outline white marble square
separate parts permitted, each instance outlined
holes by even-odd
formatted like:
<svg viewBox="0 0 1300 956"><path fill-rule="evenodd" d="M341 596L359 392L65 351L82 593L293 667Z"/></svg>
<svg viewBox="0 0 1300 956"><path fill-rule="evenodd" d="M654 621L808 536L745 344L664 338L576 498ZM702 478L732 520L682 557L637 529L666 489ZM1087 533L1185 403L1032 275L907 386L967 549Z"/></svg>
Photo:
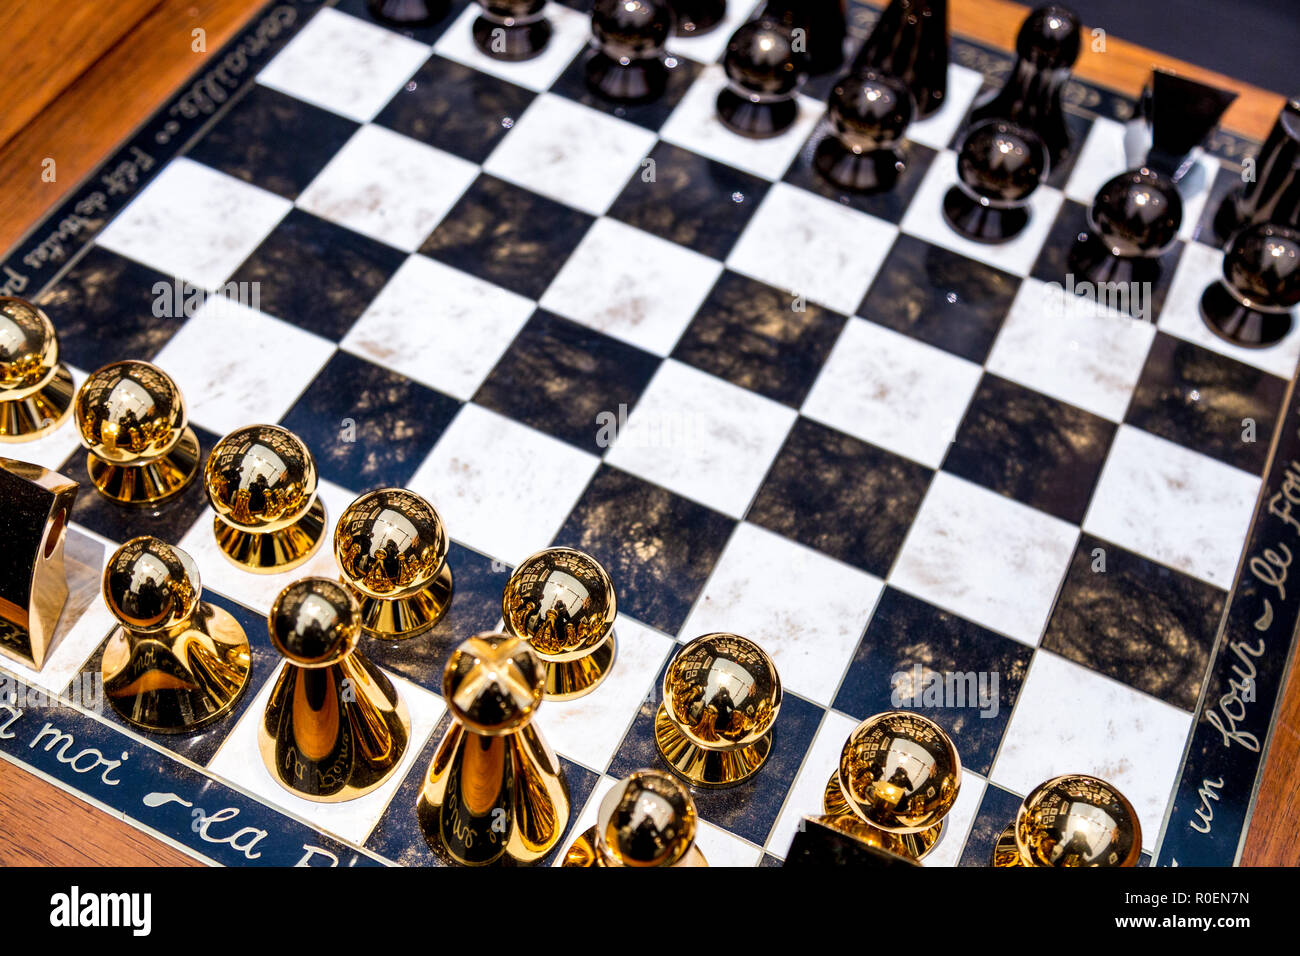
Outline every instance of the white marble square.
<svg viewBox="0 0 1300 956"><path fill-rule="evenodd" d="M529 89L540 92L549 88L586 45L590 37L590 16L559 3L547 3L545 13L552 25L552 35L543 52L531 60L515 62L496 59L480 51L473 41L472 26L483 10L477 3L470 3L455 22L448 27L433 47L437 54Z"/></svg>
<svg viewBox="0 0 1300 956"><path fill-rule="evenodd" d="M461 400L470 399L535 309L533 301L426 257L416 254L407 258L347 334L342 343L344 349Z"/></svg>
<svg viewBox="0 0 1300 956"><path fill-rule="evenodd" d="M614 220L600 218L584 236L539 302L544 308L664 357L670 352L721 274L722 264L699 253Z"/></svg>
<svg viewBox="0 0 1300 956"><path fill-rule="evenodd" d="M1064 190L1066 196L1088 207L1092 205L1098 191L1106 182L1130 168L1126 153L1126 128L1124 124L1104 117L1095 118L1084 141L1079 147L1075 164L1065 185Z"/></svg>
<svg viewBox="0 0 1300 956"><path fill-rule="evenodd" d="M768 838L767 852L784 860L794 837L799 830L802 816L823 814L823 796L828 780L837 769L844 744L859 722L837 711L828 711L816 733L786 798L780 814Z"/></svg>
<svg viewBox="0 0 1300 956"><path fill-rule="evenodd" d="M469 403L462 408L410 481L408 487L429 499L443 517L450 537L480 552L513 565L538 550L548 546L600 463L594 456L481 407Z"/></svg>
<svg viewBox="0 0 1300 956"><path fill-rule="evenodd" d="M922 864L927 867L953 867L958 865L972 825L987 785L987 780L963 766L960 787L956 801L943 822L944 828L939 841L925 858Z"/></svg>
<svg viewBox="0 0 1300 956"><path fill-rule="evenodd" d="M321 10L258 75L258 82L312 104L332 111L359 122L367 122L379 112L428 58L432 50L429 46L372 23L328 7Z"/></svg>
<svg viewBox="0 0 1300 956"><path fill-rule="evenodd" d="M780 180L824 113L824 104L803 94L798 96L799 114L793 126L782 134L766 139L753 139L742 136L727 128L717 117L716 104L717 96L728 83L721 66L711 65L704 70L686 93L660 131L661 138L670 143L731 166L770 180Z"/></svg>
<svg viewBox="0 0 1300 956"><path fill-rule="evenodd" d="M944 221L942 205L946 192L957 183L956 154L948 149L935 157L900 223L903 231L966 256L1020 276L1029 275L1063 203L1063 193L1046 185L1040 185L1030 197L1031 218L1028 224L1016 237L1005 243L991 244L976 242L958 234Z"/></svg>
<svg viewBox="0 0 1300 956"><path fill-rule="evenodd" d="M1037 644L1079 537L1076 526L944 472L937 472L901 550L888 583L929 602L1031 646Z"/></svg>
<svg viewBox="0 0 1300 956"><path fill-rule="evenodd" d="M940 109L924 119L915 121L908 127L906 135L909 140L940 150L946 149L952 144L953 138L969 110L984 80L983 74L978 71L950 63L948 70L947 97Z"/></svg>
<svg viewBox="0 0 1300 956"><path fill-rule="evenodd" d="M368 236L410 252L419 247L474 180L479 172L475 164L387 129L369 124L358 130L309 185L296 202L299 207Z"/></svg>
<svg viewBox="0 0 1300 956"><path fill-rule="evenodd" d="M546 92L531 103L483 165L486 172L596 216L604 213L617 198L655 144L655 134L643 128L562 97Z"/></svg>
<svg viewBox="0 0 1300 956"><path fill-rule="evenodd" d="M1156 330L1153 325L1118 312L1093 300L1070 293L1060 285L1027 278L1022 284L985 364L989 371L1117 422L1122 419L1143 369Z"/></svg>
<svg viewBox="0 0 1300 956"><path fill-rule="evenodd" d="M667 44L669 52L687 57L699 63L713 63L721 58L731 37L740 26L757 14L759 8L765 4L761 0L731 0L726 5L726 12L722 20L712 29L701 35L682 37L674 35L670 37Z"/></svg>
<svg viewBox="0 0 1300 956"><path fill-rule="evenodd" d="M191 421L221 436L249 423L277 423L333 354L335 345L327 340L221 295L210 295L153 360L182 385Z"/></svg>
<svg viewBox="0 0 1300 956"><path fill-rule="evenodd" d="M184 157L173 160L107 227L96 240L99 245L151 267L165 275L180 278L205 289L214 289L228 278L274 228L293 205L289 201Z"/></svg>
<svg viewBox="0 0 1300 956"><path fill-rule="evenodd" d="M681 363L670 360L662 364L634 408L606 459L609 463L738 519L743 516L797 416L793 409Z"/></svg>
<svg viewBox="0 0 1300 956"><path fill-rule="evenodd" d="M850 317L803 406L803 414L856 437L935 468L942 463L981 376L981 367L964 359L861 318Z"/></svg>
<svg viewBox="0 0 1300 956"><path fill-rule="evenodd" d="M397 769L381 787L359 798L339 803L320 803L303 798L282 787L271 775L260 755L257 742L257 728L279 673L279 669L265 683L229 734L207 767L212 774L228 781L240 789L313 827L358 845L365 841L408 773L420 771L413 766L430 734L446 709L440 697L396 675L387 673L408 708L411 725L409 742Z"/></svg>
<svg viewBox="0 0 1300 956"><path fill-rule="evenodd" d="M778 183L769 191L738 240L726 263L730 268L845 314L854 314L895 240L897 226L785 183Z"/></svg>
<svg viewBox="0 0 1300 956"><path fill-rule="evenodd" d="M785 688L829 707L868 623L884 583L877 578L752 524L742 522L735 530L681 631L687 637L724 630L744 635L762 646L773 658ZM770 586L776 580L783 582L779 588Z"/></svg>
<svg viewBox="0 0 1300 956"><path fill-rule="evenodd" d="M1041 650L1035 654L990 775L991 782L1022 796L1044 781L1066 772L1093 774L1117 787L1135 807L1141 824L1144 848L1151 850L1159 836L1167 804L1177 776L1186 739L1192 724L1191 715L1081 666Z"/></svg>
<svg viewBox="0 0 1300 956"><path fill-rule="evenodd" d="M1224 589L1230 588L1260 487L1260 478L1129 425L1121 425L1106 460L1083 525L1084 530Z"/></svg>

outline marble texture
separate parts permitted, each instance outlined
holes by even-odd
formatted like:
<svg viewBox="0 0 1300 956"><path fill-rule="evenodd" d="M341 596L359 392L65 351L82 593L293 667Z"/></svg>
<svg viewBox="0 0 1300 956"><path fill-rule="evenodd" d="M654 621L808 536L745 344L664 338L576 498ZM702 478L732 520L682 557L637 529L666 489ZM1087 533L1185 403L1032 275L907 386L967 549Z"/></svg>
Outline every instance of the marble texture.
<svg viewBox="0 0 1300 956"><path fill-rule="evenodd" d="M924 119L913 122L907 129L907 138L937 150L944 150L950 146L984 81L984 75L978 71L951 63L948 68L948 78L946 98L939 110Z"/></svg>
<svg viewBox="0 0 1300 956"><path fill-rule="evenodd" d="M781 859L785 858L803 816L821 814L823 810L823 797L827 782L837 767L845 743L859 722L832 709L825 714L794 780L768 841L770 852Z"/></svg>
<svg viewBox="0 0 1300 956"><path fill-rule="evenodd" d="M546 5L546 16L550 20L553 33L543 52L531 60L515 62L496 59L481 52L472 39L472 25L483 10L477 3L470 3L443 33L432 49L440 55L526 88L538 91L548 89L573 59L587 44L590 34L590 17L563 4L552 2Z"/></svg>

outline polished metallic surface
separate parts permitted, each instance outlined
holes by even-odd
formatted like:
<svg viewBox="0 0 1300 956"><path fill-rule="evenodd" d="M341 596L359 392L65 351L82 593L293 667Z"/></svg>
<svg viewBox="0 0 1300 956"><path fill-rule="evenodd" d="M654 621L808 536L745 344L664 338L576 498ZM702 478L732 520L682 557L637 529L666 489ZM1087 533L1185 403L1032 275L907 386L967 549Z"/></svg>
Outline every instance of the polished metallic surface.
<svg viewBox="0 0 1300 956"><path fill-rule="evenodd" d="M434 754L418 803L417 816L429 845L446 861L470 866L497 863L532 864L544 858L559 842L568 824L571 808L568 788L558 759L532 723L542 699L545 675L541 660L526 642L508 634L485 632L462 642L452 654L443 673L443 695L453 721Z"/></svg>
<svg viewBox="0 0 1300 956"><path fill-rule="evenodd" d="M0 653L40 671L49 650L69 592L64 563L64 545L68 520L79 486L75 481L38 465L0 457Z"/></svg>
<svg viewBox="0 0 1300 956"><path fill-rule="evenodd" d="M424 498L406 489L388 488L363 494L345 509L334 531L334 554L345 583L353 589L360 605L362 628L373 637L404 640L430 629L446 610L452 596L452 572L446 561L449 543L440 515Z"/></svg>
<svg viewBox="0 0 1300 956"><path fill-rule="evenodd" d="M19 442L32 440L50 433L66 420L71 410L74 390L71 374L61 360L57 334L48 316L33 304L15 297L0 297L0 442Z"/></svg>
<svg viewBox="0 0 1300 956"><path fill-rule="evenodd" d="M995 848L993 862L995 866L1071 867L1135 867L1140 859L1142 843L1141 829L1136 810L1119 791L1104 780L1084 774L1069 774L1050 779L1034 789L1023 801L1013 825L1003 834ZM1011 835L1017 852L1012 854Z"/></svg>
<svg viewBox="0 0 1300 956"><path fill-rule="evenodd" d="M92 484L108 498L123 504L151 505L169 499L185 488L199 470L199 445L193 429L188 426L185 405L180 390L166 372L147 362L129 360L108 364L90 375L76 394L75 417L82 444L88 449L87 468Z"/></svg>
<svg viewBox="0 0 1300 956"><path fill-rule="evenodd" d="M312 557L325 538L327 523L325 508L317 495L317 470L314 458L302 440L288 430L272 425L251 425L233 431L218 442L208 457L204 472L204 488L215 512L214 533L222 554L239 568L257 573L278 573L297 567Z"/></svg>
<svg viewBox="0 0 1300 956"><path fill-rule="evenodd" d="M202 601L198 569L189 554L157 538L144 535L127 541L110 558L103 573L102 594L105 605L118 622L105 647L101 665L105 697L125 720L150 732L171 733L191 732L229 713L247 687L250 669L249 643L241 626L228 612Z"/></svg>
<svg viewBox="0 0 1300 956"><path fill-rule="evenodd" d="M325 578L303 578L285 587L276 598L267 620L271 642L286 659L276 680L258 728L258 749L270 774L283 788L315 802L341 802L359 797L382 785L396 771L410 740L410 721L407 708L390 679L356 648L361 633L360 610L351 590Z"/></svg>
<svg viewBox="0 0 1300 956"><path fill-rule="evenodd" d="M505 631L528 642L542 659L546 670L545 700L571 700L591 692L608 676L615 657L614 623L618 607L612 582L604 568L586 553L567 548L549 548L528 557L514 570L504 589L502 609Z"/></svg>
<svg viewBox="0 0 1300 956"><path fill-rule="evenodd" d="M766 761L772 746L771 729L779 711L782 697L781 682L770 657L753 642L734 634L716 633L699 637L683 647L666 671L663 683L663 700L656 713L655 736L659 752L674 771L697 786L722 787L736 785L756 773Z"/></svg>
<svg viewBox="0 0 1300 956"><path fill-rule="evenodd" d="M835 828L875 848L918 861L923 858L933 849L942 833L942 823L925 830L903 833L884 829L867 822L852 808L843 795L838 769L830 776L823 794L824 821Z"/></svg>
<svg viewBox="0 0 1300 956"><path fill-rule="evenodd" d="M707 866L704 856L695 845L698 818L694 802L688 790L673 775L653 770L642 770L617 783L601 801L597 824L580 835L566 852L563 867L695 867Z"/></svg>

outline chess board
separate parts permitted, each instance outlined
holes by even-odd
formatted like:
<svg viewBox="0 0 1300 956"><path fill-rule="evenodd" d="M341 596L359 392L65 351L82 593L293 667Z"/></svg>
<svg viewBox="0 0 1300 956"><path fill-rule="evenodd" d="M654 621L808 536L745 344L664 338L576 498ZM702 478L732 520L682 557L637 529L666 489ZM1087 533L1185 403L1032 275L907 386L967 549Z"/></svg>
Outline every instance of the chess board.
<svg viewBox="0 0 1300 956"><path fill-rule="evenodd" d="M1218 340L1201 325L1196 301L1222 260L1207 221L1256 145L1219 132L1197 160L1181 236L1149 297L1103 303L1078 295L1065 258L1098 185L1123 169L1128 99L1076 81L1067 92L1075 149L1034 197L1031 226L1005 246L971 244L944 225L939 201L956 178L953 145L973 98L1007 74L1011 57L954 36L947 105L908 130L908 171L888 195L841 196L810 170L830 77L808 84L797 128L773 141L740 140L713 119L725 40L756 4L733 1L728 22L707 36L672 41L673 76L663 100L631 109L598 102L581 82L588 21L579 1L549 5L556 33L544 55L521 65L492 61L473 48L466 1L440 27L404 32L373 23L360 0L274 2L4 259L0 281L51 314L76 381L114 359L150 359L177 379L204 450L240 424L281 422L313 448L331 520L361 491L408 486L436 504L453 540L454 601L434 631L407 642L364 641L363 651L392 674L412 713L412 746L387 786L349 804L312 804L279 788L258 759L254 731L278 665L263 619L276 592L297 575L336 575L328 548L290 575L249 576L220 557L200 482L155 511L121 510L83 487L67 541L72 592L52 654L39 673L5 661L0 755L215 864L435 864L413 809L423 775L448 720L439 692L443 662L460 639L498 626L502 588L514 564L548 544L579 547L603 562L617 585L619 657L611 677L589 698L542 706L537 725L563 760L575 810L564 844L590 823L611 780L659 762L651 733L664 667L681 642L714 630L745 634L773 655L785 688L770 762L745 786L697 793L701 847L713 865L779 865L804 814L820 812L821 794L851 728L902 699L949 730L964 764L960 794L929 865L982 865L1027 790L1060 772L1093 772L1117 784L1139 811L1147 863L1231 865L1239 849L1293 638L1298 602L1280 560L1293 550L1298 413L1292 393L1300 336L1257 352ZM145 532L181 545L199 562L206 599L234 613L252 641L252 684L232 716L194 736L142 736L93 695L110 619L98 598L99 569L118 542ZM85 458L70 424L41 441L4 450L85 481ZM990 693L979 706L921 695L930 674L973 675ZM876 14L854 2L852 34L860 40Z"/></svg>

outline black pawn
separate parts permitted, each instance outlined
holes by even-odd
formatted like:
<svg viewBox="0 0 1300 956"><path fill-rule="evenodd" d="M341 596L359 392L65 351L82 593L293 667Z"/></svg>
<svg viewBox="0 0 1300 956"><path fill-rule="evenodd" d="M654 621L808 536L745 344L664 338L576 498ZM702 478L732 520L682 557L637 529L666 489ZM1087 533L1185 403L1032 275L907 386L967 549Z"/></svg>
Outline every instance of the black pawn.
<svg viewBox="0 0 1300 956"><path fill-rule="evenodd" d="M375 19L395 26L413 28L431 26L445 18L450 9L450 0L368 0L368 10Z"/></svg>
<svg viewBox="0 0 1300 956"><path fill-rule="evenodd" d="M1242 227L1263 222L1300 226L1300 97L1285 103L1255 161L1253 178L1226 196L1215 216L1214 229L1219 239L1225 239Z"/></svg>
<svg viewBox="0 0 1300 956"><path fill-rule="evenodd" d="M665 44L673 30L674 16L668 0L595 0L592 17L592 34L597 47L586 63L586 82L591 89L608 99L623 102L644 102L661 96L667 84L668 70L665 61Z"/></svg>
<svg viewBox="0 0 1300 956"><path fill-rule="evenodd" d="M959 183L948 191L943 202L943 215L948 224L958 233L977 242L998 243L1012 239L1024 229L1030 218L1029 198L1047 174L1049 161L1044 143L1034 132L999 120L986 120L970 128L962 139L957 158Z"/></svg>
<svg viewBox="0 0 1300 956"><path fill-rule="evenodd" d="M828 102L828 115L832 132L818 143L813 159L814 167L830 183L842 189L863 192L877 192L892 189L905 166L905 157L899 145L913 113L910 93L899 79L873 71L844 76L832 90Z"/></svg>
<svg viewBox="0 0 1300 956"><path fill-rule="evenodd" d="M839 69L844 62L847 31L846 15L842 0L768 0L763 15L778 20L793 31L802 30L802 42L807 55L810 74L823 75Z"/></svg>
<svg viewBox="0 0 1300 956"><path fill-rule="evenodd" d="M776 136L790 128L798 117L798 105L794 96L807 75L806 57L794 50L792 32L777 20L761 18L742 25L730 39L725 54L723 64L730 83L717 97L717 110L720 120L732 131L751 138L768 138Z"/></svg>
<svg viewBox="0 0 1300 956"><path fill-rule="evenodd" d="M726 12L726 0L671 0L671 5L676 17L675 35L686 37L703 35L713 29L724 19Z"/></svg>
<svg viewBox="0 0 1300 956"><path fill-rule="evenodd" d="M1101 186L1088 213L1089 233L1071 248L1069 261L1072 271L1089 282L1154 282L1159 274L1159 259L1176 241L1183 214L1182 200L1176 186L1168 175L1151 168L1144 167L1120 174Z"/></svg>
<svg viewBox="0 0 1300 956"><path fill-rule="evenodd" d="M947 0L891 0L853 63L853 72L871 69L899 77L911 90L918 118L923 118L939 110L946 96L949 58Z"/></svg>
<svg viewBox="0 0 1300 956"><path fill-rule="evenodd" d="M508 61L521 61L535 58L544 50L552 35L551 24L544 14L545 0L478 0L484 12L473 22L472 31L475 44L484 53L496 59Z"/></svg>
<svg viewBox="0 0 1300 956"><path fill-rule="evenodd" d="M1225 250L1222 278L1206 288L1200 303L1201 314L1208 327L1221 337L1238 345L1249 347L1263 347L1275 344L1287 335L1292 325L1291 309L1300 302L1300 229L1263 222L1232 235Z"/></svg>
<svg viewBox="0 0 1300 956"><path fill-rule="evenodd" d="M1066 7L1050 4L1033 10L1022 24L1016 43L1017 61L1001 90L990 94L973 108L970 115L970 123L993 118L1003 119L1032 130L1040 136L1047 148L1053 165L1059 164L1071 148L1070 137L1061 102L1062 93L1081 48L1079 17Z"/></svg>

